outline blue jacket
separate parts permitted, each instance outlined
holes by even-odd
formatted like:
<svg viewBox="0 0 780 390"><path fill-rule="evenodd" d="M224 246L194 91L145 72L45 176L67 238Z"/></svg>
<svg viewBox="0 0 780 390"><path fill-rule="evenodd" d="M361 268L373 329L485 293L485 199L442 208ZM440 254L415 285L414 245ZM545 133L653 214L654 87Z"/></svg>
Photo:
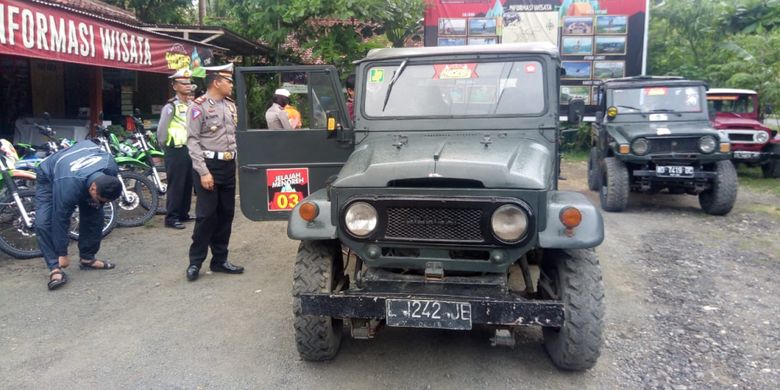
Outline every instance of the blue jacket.
<svg viewBox="0 0 780 390"><path fill-rule="evenodd" d="M118 176L118 168L112 155L102 150L100 146L88 139L77 143L69 148L60 151L46 158L38 167L38 173L46 176L52 185L52 219L51 223L54 248L59 257L66 255L69 239L67 234L72 214L79 203L90 198L88 188L97 177L104 175Z"/></svg>

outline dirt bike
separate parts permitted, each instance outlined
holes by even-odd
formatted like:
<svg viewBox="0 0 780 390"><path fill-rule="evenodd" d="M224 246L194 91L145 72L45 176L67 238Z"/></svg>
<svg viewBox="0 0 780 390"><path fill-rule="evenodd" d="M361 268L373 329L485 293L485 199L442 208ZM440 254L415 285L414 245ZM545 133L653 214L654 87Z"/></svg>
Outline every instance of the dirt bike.
<svg viewBox="0 0 780 390"><path fill-rule="evenodd" d="M156 162L164 158L164 153L152 146L148 138L150 133L145 131L144 123L140 116L140 110L135 109L135 115L131 118L134 124L135 130L132 136L132 145L135 152L134 157L138 160L147 163L150 168L143 173L147 178L153 182L157 190L159 198L159 203L157 209L157 214L166 214L166 209L167 177L164 173L164 166L160 166Z"/></svg>
<svg viewBox="0 0 780 390"><path fill-rule="evenodd" d="M18 259L27 259L41 256L33 226L35 218L35 204L34 199L35 191L27 189L21 189L16 185L18 179L35 180L35 174L27 171L13 169L15 162L19 159L16 151L12 144L4 139L0 139L0 184L5 190L0 201L0 250Z"/></svg>
<svg viewBox="0 0 780 390"><path fill-rule="evenodd" d="M122 184L122 191L120 196L117 200L117 222L119 226L128 227L141 226L150 220L155 214L158 206L159 198L155 185L143 175L135 172L136 168L146 170L150 168L147 164L132 157L124 156L117 156L114 148L112 148L112 143L116 142L116 136L110 133L106 126L98 124L96 128L97 137L93 140L100 145L104 151L112 154L120 170L117 176Z"/></svg>

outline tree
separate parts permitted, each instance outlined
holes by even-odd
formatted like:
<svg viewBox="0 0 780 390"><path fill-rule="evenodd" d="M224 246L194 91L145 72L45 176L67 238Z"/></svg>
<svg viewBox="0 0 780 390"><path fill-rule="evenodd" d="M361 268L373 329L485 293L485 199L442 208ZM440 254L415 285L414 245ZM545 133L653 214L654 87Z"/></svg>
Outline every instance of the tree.
<svg viewBox="0 0 780 390"><path fill-rule="evenodd" d="M116 6L128 10L133 11L138 19L143 23L158 24L168 24L191 23L194 21L193 14L194 9L191 0L103 0L108 4Z"/></svg>

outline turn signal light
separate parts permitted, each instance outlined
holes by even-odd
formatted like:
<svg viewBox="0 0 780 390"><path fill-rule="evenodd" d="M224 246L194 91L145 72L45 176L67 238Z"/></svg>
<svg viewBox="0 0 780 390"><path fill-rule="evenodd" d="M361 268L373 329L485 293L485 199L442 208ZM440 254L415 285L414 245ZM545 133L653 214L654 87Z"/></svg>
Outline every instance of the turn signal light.
<svg viewBox="0 0 780 390"><path fill-rule="evenodd" d="M730 152L730 143L721 143L720 146L720 152L722 153L726 153Z"/></svg>
<svg viewBox="0 0 780 390"><path fill-rule="evenodd" d="M607 110L607 115L610 119L614 119L618 114L618 110L617 107L613 106L610 106Z"/></svg>
<svg viewBox="0 0 780 390"><path fill-rule="evenodd" d="M621 144L619 147L619 153L622 154L628 154L630 151L630 146L626 144Z"/></svg>
<svg viewBox="0 0 780 390"><path fill-rule="evenodd" d="M319 208L316 203L310 202L304 202L299 208L299 214L301 218L309 222L313 222L319 214Z"/></svg>
<svg viewBox="0 0 780 390"><path fill-rule="evenodd" d="M561 222L567 229L572 229L580 225L582 220L582 216L581 211L574 207L567 207L562 209L559 216Z"/></svg>

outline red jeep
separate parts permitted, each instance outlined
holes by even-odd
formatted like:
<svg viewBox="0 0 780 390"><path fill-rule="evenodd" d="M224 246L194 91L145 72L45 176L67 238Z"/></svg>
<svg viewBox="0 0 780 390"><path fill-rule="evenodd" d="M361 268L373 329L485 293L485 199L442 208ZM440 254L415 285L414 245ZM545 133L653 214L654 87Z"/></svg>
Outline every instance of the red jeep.
<svg viewBox="0 0 780 390"><path fill-rule="evenodd" d="M739 89L716 89L708 90L707 96L711 120L714 128L726 132L729 137L733 154L732 160L735 164L744 163L750 166L761 166L764 177L780 178L780 137L775 130L770 129L762 123L763 115L759 103L758 95L755 91ZM763 111L769 111L766 107Z"/></svg>

